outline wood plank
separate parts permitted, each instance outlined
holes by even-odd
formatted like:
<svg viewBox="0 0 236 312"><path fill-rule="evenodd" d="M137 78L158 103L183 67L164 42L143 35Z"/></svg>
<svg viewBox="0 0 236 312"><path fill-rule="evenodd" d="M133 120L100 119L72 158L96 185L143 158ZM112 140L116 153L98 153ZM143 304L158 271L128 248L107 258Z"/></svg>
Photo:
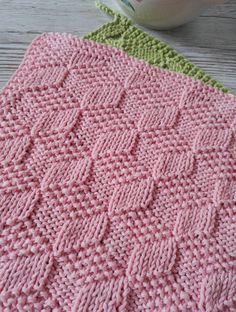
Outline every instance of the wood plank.
<svg viewBox="0 0 236 312"><path fill-rule="evenodd" d="M0 8L0 88L4 85L17 68L30 42L39 34L46 31L70 32L79 36L83 36L109 20L107 16L96 9L93 0L52 0L48 1L32 0L2 0ZM235 83L236 73L236 4L235 0L227 0L223 6L219 6L213 7L205 12L193 22L173 30L165 31L155 31L144 29L153 35L167 42L194 62L211 75L236 92L236 87ZM113 0L112 5L110 0L104 0L104 2L117 9L117 7Z"/></svg>

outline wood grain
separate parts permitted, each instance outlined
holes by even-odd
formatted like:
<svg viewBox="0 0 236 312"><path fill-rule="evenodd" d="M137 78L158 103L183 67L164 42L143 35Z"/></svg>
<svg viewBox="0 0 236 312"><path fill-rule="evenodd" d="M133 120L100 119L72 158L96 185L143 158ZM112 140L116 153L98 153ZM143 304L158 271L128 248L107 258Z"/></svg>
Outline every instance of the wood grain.
<svg viewBox="0 0 236 312"><path fill-rule="evenodd" d="M28 46L35 36L43 32L48 31L70 32L79 36L83 36L109 20L109 18L95 8L93 0L3 0L0 3L0 88L4 85L19 65ZM193 22L170 31L156 31L146 30L156 37L165 41L182 53L208 73L217 79L236 94L236 0L228 0L224 5L212 7ZM117 9L114 0L104 0L103 2Z"/></svg>

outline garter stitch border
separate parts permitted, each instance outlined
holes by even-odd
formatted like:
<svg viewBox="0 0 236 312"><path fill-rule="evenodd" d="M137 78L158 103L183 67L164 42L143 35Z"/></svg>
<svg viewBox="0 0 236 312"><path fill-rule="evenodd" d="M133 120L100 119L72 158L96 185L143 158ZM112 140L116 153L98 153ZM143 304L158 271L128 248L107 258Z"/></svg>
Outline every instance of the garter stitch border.
<svg viewBox="0 0 236 312"><path fill-rule="evenodd" d="M186 76L151 66L128 55L120 50L66 34L49 33L42 35L34 40L18 70L0 94L0 311L67 312L230 312L235 311L236 297L235 253L236 197L236 98Z"/></svg>
<svg viewBox="0 0 236 312"><path fill-rule="evenodd" d="M114 11L99 1L96 1L96 6L103 11L115 19L101 26L96 30L85 36L85 38L98 42L110 45L114 47L119 48L131 55L147 61L152 65L178 72L191 76L219 89L226 93L231 91L202 70L197 66L191 62L185 57L167 44L153 37L147 33L133 25L131 20L124 16Z"/></svg>

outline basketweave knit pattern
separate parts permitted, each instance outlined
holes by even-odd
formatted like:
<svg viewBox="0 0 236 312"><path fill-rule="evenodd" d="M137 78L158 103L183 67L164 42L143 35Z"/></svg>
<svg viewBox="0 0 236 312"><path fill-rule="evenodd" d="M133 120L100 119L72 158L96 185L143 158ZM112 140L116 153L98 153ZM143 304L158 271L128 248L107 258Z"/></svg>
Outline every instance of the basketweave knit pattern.
<svg viewBox="0 0 236 312"><path fill-rule="evenodd" d="M153 67L130 56L121 51L70 35L48 33L35 39L28 51L20 67L0 95L1 110L0 135L0 214L0 311L64 311L121 312L147 311L158 312L170 311L235 312L236 277L235 273L236 175L236 99L189 77Z"/></svg>
<svg viewBox="0 0 236 312"><path fill-rule="evenodd" d="M99 1L96 1L97 7L114 18L114 19L85 36L85 38L101 43L107 44L121 49L131 55L141 59L145 60L151 64L159 67L186 74L202 81L211 86L213 86L225 92L229 92L229 89L224 86L193 63L177 51L164 42L153 37L139 28L135 27L130 19L114 11Z"/></svg>

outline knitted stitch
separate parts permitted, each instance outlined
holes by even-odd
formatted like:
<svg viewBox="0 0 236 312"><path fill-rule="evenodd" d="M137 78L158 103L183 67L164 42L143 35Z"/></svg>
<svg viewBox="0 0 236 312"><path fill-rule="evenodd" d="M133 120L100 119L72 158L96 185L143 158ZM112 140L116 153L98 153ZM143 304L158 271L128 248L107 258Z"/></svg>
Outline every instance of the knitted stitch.
<svg viewBox="0 0 236 312"><path fill-rule="evenodd" d="M110 45L121 49L133 56L145 60L151 64L156 66L185 74L201 80L207 84L215 87L225 92L229 92L229 89L224 86L187 59L187 58L182 55L165 43L153 37L147 33L136 27L132 23L128 18L115 12L105 5L98 1L96 2L97 8L99 8L115 19L112 21L107 23L91 33L85 36L85 38Z"/></svg>
<svg viewBox="0 0 236 312"><path fill-rule="evenodd" d="M43 34L32 43L19 69L0 94L0 215L0 311L55 311L130 312L143 311L162 312L166 311L219 312L235 311L236 277L235 273L236 177L236 99L189 77L153 67L128 55L117 49L78 38L68 34Z"/></svg>

